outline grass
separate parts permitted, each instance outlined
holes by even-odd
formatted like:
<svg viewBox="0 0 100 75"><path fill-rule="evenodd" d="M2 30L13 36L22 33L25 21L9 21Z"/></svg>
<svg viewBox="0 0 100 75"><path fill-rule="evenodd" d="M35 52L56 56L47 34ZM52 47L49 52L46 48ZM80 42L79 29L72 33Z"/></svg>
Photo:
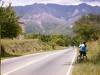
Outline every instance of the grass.
<svg viewBox="0 0 100 75"><path fill-rule="evenodd" d="M89 59L90 60L86 63L82 63L78 64L79 63L75 64L75 65L73 69L72 75L100 75L100 40L97 41L93 42L95 41L88 42L88 50L89 50L87 55Z"/></svg>
<svg viewBox="0 0 100 75"><path fill-rule="evenodd" d="M59 46L55 45L53 49L52 45L49 44L41 41L37 39L27 39L21 40L13 39L15 40L7 39L1 39L1 47L2 45L1 54L1 59L2 59L8 58L15 57L23 55L30 54L34 53L47 51L56 50L63 49L64 47Z"/></svg>
<svg viewBox="0 0 100 75"><path fill-rule="evenodd" d="M75 65L74 70L72 73L72 75L100 75L100 64L94 64L90 63L87 63L83 64L79 64Z"/></svg>

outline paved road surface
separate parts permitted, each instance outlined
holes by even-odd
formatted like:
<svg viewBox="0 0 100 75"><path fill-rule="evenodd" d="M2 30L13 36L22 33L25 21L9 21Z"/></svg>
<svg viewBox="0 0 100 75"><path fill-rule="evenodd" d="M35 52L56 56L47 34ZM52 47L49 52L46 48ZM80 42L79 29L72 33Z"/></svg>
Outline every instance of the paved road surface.
<svg viewBox="0 0 100 75"><path fill-rule="evenodd" d="M1 63L1 74L4 75L69 75L70 71L72 67L72 64L76 54L75 49L71 47L68 48L64 50L55 51L49 52L37 53L39 54L33 54L25 56L18 57L14 58L6 59L8 60L3 60Z"/></svg>

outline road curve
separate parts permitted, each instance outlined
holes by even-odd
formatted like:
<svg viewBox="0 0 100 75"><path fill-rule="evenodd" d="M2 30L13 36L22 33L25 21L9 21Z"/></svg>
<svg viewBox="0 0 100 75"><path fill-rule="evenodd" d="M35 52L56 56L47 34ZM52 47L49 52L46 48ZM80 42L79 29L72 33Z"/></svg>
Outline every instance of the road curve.
<svg viewBox="0 0 100 75"><path fill-rule="evenodd" d="M34 54L24 56L18 57L13 58L1 61L1 75L69 75L72 67L72 64L76 55L76 53L75 48L71 47L68 48L63 50L56 51L46 52Z"/></svg>

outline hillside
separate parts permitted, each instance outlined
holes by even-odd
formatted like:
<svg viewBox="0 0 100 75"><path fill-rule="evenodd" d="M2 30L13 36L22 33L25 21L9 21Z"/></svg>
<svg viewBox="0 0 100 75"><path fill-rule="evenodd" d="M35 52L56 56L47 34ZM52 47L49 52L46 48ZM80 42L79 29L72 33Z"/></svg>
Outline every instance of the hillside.
<svg viewBox="0 0 100 75"><path fill-rule="evenodd" d="M22 6L18 6L14 7L14 9L16 13L20 18L20 22L21 21L25 23L24 27L25 25L25 31L29 33L35 32L38 33L50 34L55 33L68 34L72 34L72 29L71 29L73 25L73 24L79 17L90 13L95 14L100 14L100 7L96 6L95 7L88 5L84 3L79 5L66 5L50 4L38 4L36 3L32 5Z"/></svg>

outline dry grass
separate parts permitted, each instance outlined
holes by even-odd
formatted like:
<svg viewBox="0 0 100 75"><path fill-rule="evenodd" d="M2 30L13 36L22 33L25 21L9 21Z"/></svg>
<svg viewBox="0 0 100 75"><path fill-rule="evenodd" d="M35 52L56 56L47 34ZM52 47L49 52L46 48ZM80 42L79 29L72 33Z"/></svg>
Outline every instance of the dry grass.
<svg viewBox="0 0 100 75"><path fill-rule="evenodd" d="M1 45L3 46L4 50L3 55L1 55L1 59L3 57L4 58L12 57L16 56L14 57L22 55L35 53L40 52L54 50L51 45L50 45L47 43L45 43L37 39L29 39L19 40L13 39L15 40L7 39L1 39ZM55 50L63 48L64 47L56 46L55 45Z"/></svg>
<svg viewBox="0 0 100 75"><path fill-rule="evenodd" d="M89 50L87 55L89 59L90 60L86 63L82 63L78 64L80 63L75 64L75 65L73 69L72 75L100 75L100 40L96 41L95 42L93 41L88 43L88 50Z"/></svg>
<svg viewBox="0 0 100 75"><path fill-rule="evenodd" d="M84 64L78 64L74 66L76 67L74 67L72 75L100 75L100 64L96 64L86 63Z"/></svg>

